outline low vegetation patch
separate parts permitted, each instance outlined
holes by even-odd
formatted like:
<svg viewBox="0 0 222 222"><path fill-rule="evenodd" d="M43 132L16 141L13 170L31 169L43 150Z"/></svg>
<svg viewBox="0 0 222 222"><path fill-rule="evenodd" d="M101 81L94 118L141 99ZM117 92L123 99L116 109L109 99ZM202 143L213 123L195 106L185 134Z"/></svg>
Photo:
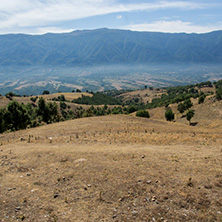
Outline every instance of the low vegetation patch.
<svg viewBox="0 0 222 222"><path fill-rule="evenodd" d="M148 111L144 110L140 110L136 112L136 116L141 117L150 118L150 115Z"/></svg>
<svg viewBox="0 0 222 222"><path fill-rule="evenodd" d="M120 105L122 104L121 101L115 98L105 94L97 92L98 93L94 93L92 97L88 96L86 96L82 95L82 97L77 99L72 100L73 103L81 104L92 105L101 105L105 104L110 105Z"/></svg>

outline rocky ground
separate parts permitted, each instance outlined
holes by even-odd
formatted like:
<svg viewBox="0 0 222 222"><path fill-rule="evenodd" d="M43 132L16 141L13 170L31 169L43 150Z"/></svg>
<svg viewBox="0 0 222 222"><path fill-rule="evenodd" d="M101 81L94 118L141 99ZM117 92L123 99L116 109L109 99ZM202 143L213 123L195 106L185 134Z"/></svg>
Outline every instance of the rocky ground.
<svg viewBox="0 0 222 222"><path fill-rule="evenodd" d="M168 122L159 120L139 118L133 116L115 115L80 119L48 125L36 128L0 135L0 221L152 221L222 221L222 133L221 128L210 127L192 126L182 122Z"/></svg>

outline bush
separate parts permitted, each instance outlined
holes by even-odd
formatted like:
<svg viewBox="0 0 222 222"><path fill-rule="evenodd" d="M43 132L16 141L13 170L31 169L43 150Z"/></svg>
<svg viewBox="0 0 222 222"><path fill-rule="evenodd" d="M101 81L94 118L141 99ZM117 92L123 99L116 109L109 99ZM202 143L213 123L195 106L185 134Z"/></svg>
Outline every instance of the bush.
<svg viewBox="0 0 222 222"><path fill-rule="evenodd" d="M222 100L222 88L219 88L216 92L216 99L218 100Z"/></svg>
<svg viewBox="0 0 222 222"><path fill-rule="evenodd" d="M167 109L165 113L165 117L167 121L173 121L175 116L172 110L171 109Z"/></svg>
<svg viewBox="0 0 222 222"><path fill-rule="evenodd" d="M203 103L206 97L206 95L204 94L200 96L198 100L198 104L199 104Z"/></svg>
<svg viewBox="0 0 222 222"><path fill-rule="evenodd" d="M60 108L62 109L66 109L67 108L67 104L65 102L61 102L60 100Z"/></svg>
<svg viewBox="0 0 222 222"><path fill-rule="evenodd" d="M16 94L12 92L9 92L4 95L7 97L13 97L18 96Z"/></svg>
<svg viewBox="0 0 222 222"><path fill-rule="evenodd" d="M47 90L44 90L42 94L42 95L46 95L51 93Z"/></svg>
<svg viewBox="0 0 222 222"><path fill-rule="evenodd" d="M189 110L186 114L186 118L189 122L191 125L191 120L193 117L195 113L194 110Z"/></svg>
<svg viewBox="0 0 222 222"><path fill-rule="evenodd" d="M130 113L132 113L138 110L138 107L137 107L133 105L133 106L128 107L128 108L127 112Z"/></svg>
<svg viewBox="0 0 222 222"><path fill-rule="evenodd" d="M148 111L144 110L139 110L138 112L137 110L136 116L141 117L150 118L150 115Z"/></svg>
<svg viewBox="0 0 222 222"><path fill-rule="evenodd" d="M38 98L38 96L34 97L31 97L30 100L35 103Z"/></svg>

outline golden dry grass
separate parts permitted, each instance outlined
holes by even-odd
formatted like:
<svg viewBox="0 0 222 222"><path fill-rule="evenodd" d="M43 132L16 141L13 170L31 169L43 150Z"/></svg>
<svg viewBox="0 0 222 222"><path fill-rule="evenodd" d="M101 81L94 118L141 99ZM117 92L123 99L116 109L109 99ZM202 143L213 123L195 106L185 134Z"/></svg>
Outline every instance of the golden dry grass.
<svg viewBox="0 0 222 222"><path fill-rule="evenodd" d="M138 98L144 102L144 103L151 102L153 98L157 98L162 97L160 96L164 93L166 93L166 91L162 89L158 90L156 89L152 90L148 89L144 89L142 90L138 90L125 93L119 95L123 100L124 101L131 100L135 98Z"/></svg>
<svg viewBox="0 0 222 222"><path fill-rule="evenodd" d="M45 99L50 100L55 97L57 98L59 96L64 95L66 99L66 100L73 101L71 100L76 99L82 96L82 95L86 96L90 96L91 98L92 94L83 92L78 93L74 92L76 93L57 93L45 95L42 95L39 97L43 97Z"/></svg>
<svg viewBox="0 0 222 222"><path fill-rule="evenodd" d="M66 100L73 101L71 100L76 99L78 98L83 96L81 95L90 96L91 98L92 94L83 92L80 93L57 93L45 95L40 95L38 96L39 98L42 97L48 101L51 101L53 97L57 98L59 96L64 95ZM30 99L33 96L29 96L27 97L13 97L13 100L17 101L17 102L26 104L31 102ZM11 102L11 100L3 96L0 96L0 108L6 107L9 102ZM35 97L34 95L33 97Z"/></svg>
<svg viewBox="0 0 222 222"><path fill-rule="evenodd" d="M139 118L133 116L115 115L111 116L96 117L73 120L21 131L0 135L0 161L1 165L0 172L0 215L1 221L126 221L222 221L222 128L207 127L198 125L194 127L182 122L167 122L163 120Z"/></svg>

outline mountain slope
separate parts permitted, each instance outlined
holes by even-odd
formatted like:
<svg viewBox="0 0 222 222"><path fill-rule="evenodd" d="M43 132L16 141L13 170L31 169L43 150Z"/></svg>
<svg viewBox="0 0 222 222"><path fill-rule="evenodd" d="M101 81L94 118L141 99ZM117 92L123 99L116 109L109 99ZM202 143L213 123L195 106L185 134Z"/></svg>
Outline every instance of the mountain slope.
<svg viewBox="0 0 222 222"><path fill-rule="evenodd" d="M152 63L222 63L222 52L221 48L222 42L222 31L218 31L205 34L174 34L147 32L135 32L123 30L97 29L99 30L75 31L71 33L61 34L29 35L18 34L0 35L0 65L80 65L113 64L122 64L133 63L137 64Z"/></svg>

